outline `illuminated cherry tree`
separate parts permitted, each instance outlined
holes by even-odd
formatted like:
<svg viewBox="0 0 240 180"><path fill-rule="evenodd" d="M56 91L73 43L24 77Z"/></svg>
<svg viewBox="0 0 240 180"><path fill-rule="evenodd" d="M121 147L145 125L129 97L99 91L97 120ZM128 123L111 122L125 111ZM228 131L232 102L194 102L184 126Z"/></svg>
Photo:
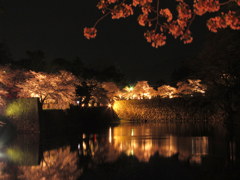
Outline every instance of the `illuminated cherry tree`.
<svg viewBox="0 0 240 180"><path fill-rule="evenodd" d="M2 67L4 66L0 67L0 106L3 106L6 102L5 103L6 99L6 98L8 94L8 90L7 92L8 87L12 86L12 80L11 82L12 78L11 73L7 73L10 71L10 68L6 67Z"/></svg>
<svg viewBox="0 0 240 180"><path fill-rule="evenodd" d="M234 30L240 30L240 19L239 12L240 0L194 0L190 1L184 0L176 0L176 8L161 8L161 0L133 0L129 1L123 0L98 0L97 8L102 12L103 16L99 18L93 26L94 27L84 27L84 36L88 39L95 38L97 34L97 30L96 28L100 21L109 16L113 19L117 19L126 18L134 14L137 14L137 20L140 26L144 26L146 30L144 34L145 38L153 47L157 48L166 44L167 37L170 35L176 39L180 39L183 43L187 44L192 42L193 40L192 34L190 29L192 24L197 16L202 16L208 14L214 14L214 17L209 18L206 23L208 28L211 32L218 32L219 29L230 28Z"/></svg>
<svg viewBox="0 0 240 180"><path fill-rule="evenodd" d="M134 89L134 87L132 86L126 86L126 87L122 89L124 90L122 90L118 93L118 97L121 99L132 99L136 98L136 96L133 91Z"/></svg>
<svg viewBox="0 0 240 180"><path fill-rule="evenodd" d="M203 94L205 93L207 88L206 87L205 85L201 84L201 80L194 80L188 79L187 81L179 82L177 83L178 89L177 87L178 94L183 95L191 95L195 93L199 93Z"/></svg>
<svg viewBox="0 0 240 180"><path fill-rule="evenodd" d="M103 82L102 84L102 88L106 90L107 92L107 96L110 100L110 101L114 100L114 99L118 94L120 90L117 85L113 82Z"/></svg>
<svg viewBox="0 0 240 180"><path fill-rule="evenodd" d="M149 85L147 81L138 81L136 85L134 86L126 86L123 90L118 92L117 95L120 99L150 99L155 96L157 96L157 92Z"/></svg>
<svg viewBox="0 0 240 180"><path fill-rule="evenodd" d="M19 70L14 70L12 69L8 66L0 66L0 106L6 105L5 104L7 99L15 98L17 93L18 89L16 86L17 83L22 81L26 76L26 74Z"/></svg>
<svg viewBox="0 0 240 180"><path fill-rule="evenodd" d="M6 99L5 99L8 93L6 93L8 92L3 89L1 89L0 92L0 107L4 106L6 102Z"/></svg>
<svg viewBox="0 0 240 180"><path fill-rule="evenodd" d="M75 104L76 92L75 93L76 85L80 84L79 80L71 73L70 72L62 71L56 74L50 74L42 72L38 72L30 71L30 78L26 79L23 83L20 83L17 85L20 89L18 96L27 98L28 97L37 97L40 99L40 103L43 105L48 104L56 104L60 105L67 104Z"/></svg>
<svg viewBox="0 0 240 180"><path fill-rule="evenodd" d="M162 98L172 98L181 97L184 95L192 95L197 93L201 94L205 94L205 93L207 89L206 85L202 84L201 85L201 80L195 80L189 79L186 81L178 82L177 85L178 88L173 87L168 85L163 85L159 87L158 86L157 92L153 87L149 86L149 85L147 81L140 81L134 86L127 86L123 89L117 92L116 95L117 97L118 95L118 99L150 99L154 97L160 96Z"/></svg>
<svg viewBox="0 0 240 180"><path fill-rule="evenodd" d="M133 90L133 93L136 94L137 98L141 99L144 98L151 98L152 96L156 96L156 91L149 85L147 81L138 81Z"/></svg>
<svg viewBox="0 0 240 180"><path fill-rule="evenodd" d="M168 85L165 85L158 87L158 95L163 98L170 98L177 97L177 89L174 87L172 87Z"/></svg>

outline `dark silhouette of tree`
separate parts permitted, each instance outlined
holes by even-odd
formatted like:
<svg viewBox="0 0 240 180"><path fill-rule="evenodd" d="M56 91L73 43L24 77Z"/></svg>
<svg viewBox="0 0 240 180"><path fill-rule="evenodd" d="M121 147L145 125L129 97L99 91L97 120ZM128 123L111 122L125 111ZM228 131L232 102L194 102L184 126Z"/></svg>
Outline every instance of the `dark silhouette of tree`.
<svg viewBox="0 0 240 180"><path fill-rule="evenodd" d="M109 81L117 83L122 83L124 80L124 75L121 73L119 71L115 66L109 66L105 68L101 71L99 73L97 77L98 80L103 82L104 81Z"/></svg>
<svg viewBox="0 0 240 180"><path fill-rule="evenodd" d="M214 36L209 37L203 49L195 60L189 63L189 66L193 71L196 77L203 80L207 84L208 88L208 96L213 98L219 106L220 107L225 110L230 117L236 109L239 109L239 105L237 105L240 98L240 63L239 59L240 55L240 33L236 31L237 32L232 32L225 30L227 31L220 32Z"/></svg>
<svg viewBox="0 0 240 180"><path fill-rule="evenodd" d="M3 1L5 0L1 0L0 3L0 14L4 14L5 12L4 2Z"/></svg>
<svg viewBox="0 0 240 180"><path fill-rule="evenodd" d="M175 69L171 75L171 81L175 83L179 81L181 81L186 80L186 79L191 77L192 73L192 70L184 64L180 67L181 68Z"/></svg>
<svg viewBox="0 0 240 180"><path fill-rule="evenodd" d="M82 78L87 79L91 79L95 78L96 80L97 72L97 71L91 68L86 67L85 63L80 59L82 58L76 57L75 59L71 60L66 59L62 58L57 58L50 62L47 69L48 72L52 72L53 73L63 70L71 72L75 75Z"/></svg>
<svg viewBox="0 0 240 180"><path fill-rule="evenodd" d="M82 58L76 57L75 59L71 61L71 65L69 71L71 71L74 75L82 77L84 73L85 69L85 65L81 59Z"/></svg>
<svg viewBox="0 0 240 180"><path fill-rule="evenodd" d="M22 68L27 70L40 71L45 71L46 67L46 62L44 61L45 57L45 55L43 51L37 50L39 51L28 51L26 52L27 56L26 58L21 59L17 61L14 61L14 65L19 68Z"/></svg>
<svg viewBox="0 0 240 180"><path fill-rule="evenodd" d="M92 86L88 86L86 82L85 81L81 83L81 86L77 86L76 91L76 96L77 94L78 101L82 102L84 104L88 104L91 98L91 92L93 87Z"/></svg>
<svg viewBox="0 0 240 180"><path fill-rule="evenodd" d="M50 62L50 64L48 68L49 71L54 73L62 70L69 71L71 64L71 62L63 58L57 58L53 60Z"/></svg>
<svg viewBox="0 0 240 180"><path fill-rule="evenodd" d="M108 91L103 88L101 83L95 80L87 80L83 82L82 82L80 86L77 86L76 91L77 96L80 104L85 104L85 106L88 106L88 104L94 105L92 104L96 103L99 105L101 104L106 105L109 101L109 99L107 95Z"/></svg>
<svg viewBox="0 0 240 180"><path fill-rule="evenodd" d="M12 60L11 54L9 49L5 43L0 43L0 64L2 65L9 64L13 61Z"/></svg>

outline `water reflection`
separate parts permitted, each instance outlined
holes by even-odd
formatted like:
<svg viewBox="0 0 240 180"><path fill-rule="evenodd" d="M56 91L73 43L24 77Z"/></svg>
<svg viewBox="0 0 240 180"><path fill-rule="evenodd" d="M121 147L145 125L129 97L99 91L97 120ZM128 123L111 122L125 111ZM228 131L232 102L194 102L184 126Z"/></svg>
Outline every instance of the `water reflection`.
<svg viewBox="0 0 240 180"><path fill-rule="evenodd" d="M236 149L236 142L234 141L230 141L229 144L229 160L233 162L236 161L236 152L237 154Z"/></svg>
<svg viewBox="0 0 240 180"><path fill-rule="evenodd" d="M97 135L95 134L87 136L84 134L83 133L83 138L81 142L81 143L78 144L78 149L80 157L81 156L93 156L96 154L94 153L98 151L99 142L97 140Z"/></svg>
<svg viewBox="0 0 240 180"><path fill-rule="evenodd" d="M6 147L4 152L3 152L5 156L4 156L3 160L11 162L18 165L35 165L39 164L39 147L40 139L39 134L18 134L14 140L13 142L12 142Z"/></svg>
<svg viewBox="0 0 240 180"><path fill-rule="evenodd" d="M81 170L78 166L78 160L79 160L77 151L73 152L71 151L70 146L60 147L56 149L50 150L45 150L42 154L40 146L40 139L39 134L18 134L11 142L7 142L1 145L0 154L0 180L15 180L20 179L25 180L48 179L64 180L67 179L76 179L80 176ZM0 142L4 141L5 136L0 136Z"/></svg>
<svg viewBox="0 0 240 180"><path fill-rule="evenodd" d="M147 162L156 152L163 157L170 157L177 154L180 161L189 161L192 163L196 163L200 164L202 157L207 156L209 151L209 138L206 136L188 136L170 135L164 131L161 130L158 125L150 126L126 124L116 127L109 127L107 136L99 138L92 138L92 136L97 136L96 134L91 136L90 134L88 138L84 138L82 142L78 145L79 153L80 155L91 156L95 156L95 154L99 154L104 152L109 154L105 154L106 161L114 161L122 153L133 156L137 157L141 161Z"/></svg>
<svg viewBox="0 0 240 180"><path fill-rule="evenodd" d="M211 177L216 177L216 179L233 179L240 176L237 169L240 167L239 160L240 154L239 143L240 139L227 133L226 129L212 128L206 125L180 124L139 124L123 123L116 127L111 127L102 134L86 134L86 137L79 142L79 152L81 159L90 162L83 172L82 179L98 178L100 176L107 178L111 173L112 179L134 179L138 178L149 179L149 173L162 179L177 179L179 175L183 179L192 179L196 176L199 176L199 179L211 179ZM229 171L222 171L225 167ZM171 173L175 177L168 177ZM130 173L130 175L126 177L126 173ZM93 176L94 172L97 175Z"/></svg>
<svg viewBox="0 0 240 180"><path fill-rule="evenodd" d="M64 180L68 179L71 180L75 179L80 176L81 171L80 168L79 170L77 165L78 159L77 152L71 152L69 146L66 147L57 149L58 150L52 150L44 152L42 161L41 161L40 165L36 166L23 166L19 168L20 173L19 178L22 179L49 179Z"/></svg>
<svg viewBox="0 0 240 180"><path fill-rule="evenodd" d="M208 154L208 137L179 137L168 135L170 136L163 136L158 139L147 139L141 138L139 139L135 137L125 137L115 133L114 137L114 141L113 145L116 150L120 152L124 152L128 155L132 155L136 156L139 160L147 162L153 154L154 155L157 151L160 156L165 157L170 157L178 153L179 160L186 160L191 159L192 162L201 163L201 157Z"/></svg>
<svg viewBox="0 0 240 180"><path fill-rule="evenodd" d="M17 165L13 163L8 161L4 161L0 162L0 179L9 180L7 179L15 180L19 179L28 180L47 179L52 180L54 179L59 180L67 180L65 179L72 180L77 179L80 175L82 170L77 167L78 157L77 152L71 152L70 150L70 146L67 147L65 147L54 150L47 151L43 153L43 158L40 163L39 165L25 166L27 165Z"/></svg>
<svg viewBox="0 0 240 180"><path fill-rule="evenodd" d="M153 167L164 172L163 167L167 168L176 167L182 170L189 173L189 169L184 164L194 165L191 167L199 167L204 172L213 169L221 172L221 169L233 164L238 164L240 155L239 136L231 136L222 130L216 130L204 125L176 124L141 124L123 123L116 127L112 126L100 133L92 133L80 132L71 137L67 137L62 141L62 137L54 139L54 141L49 140L40 142L40 138L35 135L18 135L15 140L1 148L0 161L0 179L54 179L58 180L65 179L76 179L90 169L97 169L108 162L110 170L115 162L115 168L125 167L124 172L127 168L142 168L149 167L149 172L151 172ZM133 167L128 167L128 163L132 163ZM119 162L122 156L124 160ZM51 141L51 145L47 144ZM40 149L44 149L43 153ZM153 160L156 160L156 165Z"/></svg>

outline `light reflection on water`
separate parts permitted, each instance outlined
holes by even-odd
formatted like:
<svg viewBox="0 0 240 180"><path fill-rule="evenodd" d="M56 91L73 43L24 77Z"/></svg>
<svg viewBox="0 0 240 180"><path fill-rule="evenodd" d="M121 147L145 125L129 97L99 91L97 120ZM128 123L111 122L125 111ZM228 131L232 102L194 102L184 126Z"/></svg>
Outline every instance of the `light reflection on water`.
<svg viewBox="0 0 240 180"><path fill-rule="evenodd" d="M164 126L158 124L150 125L145 125L123 124L116 127L109 127L107 137L106 137L98 142L97 143L96 138L94 142L90 137L87 141L83 139L82 144L79 144L79 153L82 155L89 155L93 156L99 152L99 147L108 149L108 154L106 154L106 161L112 161L116 159L122 152L130 156L135 156L138 160L146 162L156 153L163 157L170 157L174 155L178 155L178 159L182 161L190 161L191 163L195 163L200 164L203 157L208 155L209 151L209 137L202 135L194 136L178 135L170 134L166 131L162 131L164 128ZM89 143L88 148L86 143Z"/></svg>
<svg viewBox="0 0 240 180"><path fill-rule="evenodd" d="M205 125L181 124L151 124L147 123L143 124L123 123L117 126L112 126L100 133L82 132L70 137L67 142L61 144L62 138L58 138L53 141L40 142L38 136L20 135L11 143L0 150L3 156L0 157L0 179L24 179L45 178L49 179L53 178L58 179L75 179L87 169L94 167L96 168L99 164L106 163L114 163L123 153L130 157L134 156L139 162L149 163L151 158L157 153L162 158L168 159L173 157L180 162L186 162L192 165L197 165L202 167L206 166L206 160L211 160L208 162L215 162L209 167L221 164L224 168L228 164L239 161L239 138L227 135L225 130L217 130ZM58 146L54 147L54 142L58 142ZM39 149L44 148L43 152ZM51 142L51 144L45 143Z"/></svg>

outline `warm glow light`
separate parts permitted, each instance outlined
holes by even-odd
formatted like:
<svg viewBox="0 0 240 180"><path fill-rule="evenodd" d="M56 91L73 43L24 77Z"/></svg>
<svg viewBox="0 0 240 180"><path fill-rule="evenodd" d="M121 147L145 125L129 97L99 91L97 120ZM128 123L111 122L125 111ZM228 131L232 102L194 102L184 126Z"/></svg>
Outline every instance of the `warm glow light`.
<svg viewBox="0 0 240 180"><path fill-rule="evenodd" d="M127 86L123 89L128 92L132 92L134 89L134 87L132 86Z"/></svg>
<svg viewBox="0 0 240 180"><path fill-rule="evenodd" d="M82 143L83 147L83 150L86 150L86 146L87 147L85 142Z"/></svg>
<svg viewBox="0 0 240 180"><path fill-rule="evenodd" d="M131 129L131 136L134 136L134 129Z"/></svg>
<svg viewBox="0 0 240 180"><path fill-rule="evenodd" d="M157 152L164 157L170 157L176 154L179 154L178 158L183 161L188 160L192 163L196 163L200 164L202 157L208 154L208 137L190 137L192 138L184 137L185 138L168 135L170 136L163 136L160 140L144 138L135 138L139 136L143 137L147 136L147 137L153 133L151 129L142 127L138 128L129 127L117 127L109 129L109 139L110 137L110 133L114 141L111 141L113 146L119 153L124 152L129 155L133 155L137 157L140 161L149 161L149 158ZM188 143L182 143L186 141Z"/></svg>
<svg viewBox="0 0 240 180"><path fill-rule="evenodd" d="M118 101L114 102L113 106L113 110L116 111L121 108L120 107L120 106L118 102L116 102Z"/></svg>
<svg viewBox="0 0 240 180"><path fill-rule="evenodd" d="M160 96L162 98L173 98L180 97L186 95L194 96L192 95L195 93L200 93L204 95L207 89L206 85L202 84L201 85L201 80L195 79L197 80L189 79L188 80L180 82L179 82L175 85L178 87L174 87L167 85L163 85L159 87L157 91L152 87L149 85L147 81L139 81L134 87L132 86L127 86L122 90L124 91L117 91L119 92L115 95L121 99L129 100L136 99L140 100L141 99L151 99L154 97ZM115 99L118 100L117 98Z"/></svg>
<svg viewBox="0 0 240 180"><path fill-rule="evenodd" d="M109 103L108 106L110 109L112 106L112 104Z"/></svg>
<svg viewBox="0 0 240 180"><path fill-rule="evenodd" d="M109 143L112 143L112 128L110 126L109 131Z"/></svg>

